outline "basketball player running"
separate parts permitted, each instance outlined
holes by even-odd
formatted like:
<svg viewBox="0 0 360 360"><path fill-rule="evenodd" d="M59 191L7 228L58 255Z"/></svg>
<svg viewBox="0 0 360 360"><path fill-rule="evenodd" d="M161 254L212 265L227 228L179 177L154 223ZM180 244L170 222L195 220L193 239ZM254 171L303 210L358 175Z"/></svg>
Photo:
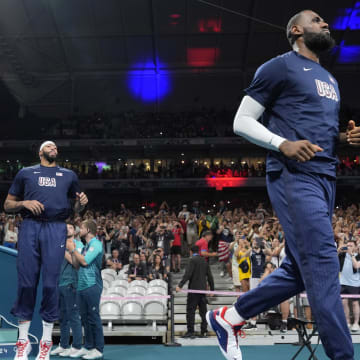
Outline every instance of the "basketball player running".
<svg viewBox="0 0 360 360"><path fill-rule="evenodd" d="M71 213L71 199L76 199L74 209L76 213L82 211L88 201L87 196L79 190L78 176L72 171L55 165L58 153L56 145L53 141L46 141L41 146L39 152L40 164L22 169L17 174L10 189L4 205L5 210L9 212L17 212L22 211L24 218L19 232L17 268L18 272L18 292L17 299L12 309L11 313L19 319L19 335L15 360L26 360L31 350L28 333L35 306L37 288L40 274L42 270L43 292L40 314L43 320L43 333L36 360L45 360L49 359L52 342L52 335L53 323L58 319L59 313L58 299L59 301L58 284L61 266L64 257L67 234L65 220Z"/></svg>
<svg viewBox="0 0 360 360"><path fill-rule="evenodd" d="M339 360L354 360L354 352L340 297L339 266L331 222L335 196L336 157L335 152L336 143L339 139L353 146L360 146L360 128L350 121L347 133L338 133L338 116L340 97L337 81L319 63L319 54L334 47L334 40L330 37L329 27L319 15L307 9L290 18L287 28L287 35L293 50L270 60L258 69L250 86L245 90L247 95L243 98L234 121L234 133L270 150L267 160L267 187L270 199L285 232L287 256L280 267L264 280L258 287L239 298L233 308L224 307L207 313L207 321L216 334L220 348L226 359L242 359L241 351L238 345L238 335L246 320L306 290L324 348L329 358ZM257 122L261 115L267 127Z"/></svg>

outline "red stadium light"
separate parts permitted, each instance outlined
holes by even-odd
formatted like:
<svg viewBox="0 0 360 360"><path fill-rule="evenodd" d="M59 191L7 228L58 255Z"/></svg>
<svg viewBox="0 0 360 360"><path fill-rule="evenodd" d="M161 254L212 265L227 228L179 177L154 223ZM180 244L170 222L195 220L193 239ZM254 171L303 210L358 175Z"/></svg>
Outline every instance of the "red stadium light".
<svg viewBox="0 0 360 360"><path fill-rule="evenodd" d="M208 188L209 187L214 187L219 191L223 190L224 187L230 188L241 187L245 186L245 185L249 179L248 178L240 177L226 177L222 178L207 178L206 180Z"/></svg>
<svg viewBox="0 0 360 360"><path fill-rule="evenodd" d="M189 66L198 67L209 67L214 66L219 56L219 48L188 48L187 51L187 62Z"/></svg>
<svg viewBox="0 0 360 360"><path fill-rule="evenodd" d="M178 19L182 16L179 14L172 14L171 13L170 18L174 19Z"/></svg>
<svg viewBox="0 0 360 360"><path fill-rule="evenodd" d="M208 33L212 32L219 33L221 32L221 20L220 18L218 19L200 19L198 22L198 27L200 32L203 33Z"/></svg>
<svg viewBox="0 0 360 360"><path fill-rule="evenodd" d="M179 14L172 14L170 15L169 16L170 20L169 24L173 26L175 26L179 24L179 19L180 21L181 15Z"/></svg>

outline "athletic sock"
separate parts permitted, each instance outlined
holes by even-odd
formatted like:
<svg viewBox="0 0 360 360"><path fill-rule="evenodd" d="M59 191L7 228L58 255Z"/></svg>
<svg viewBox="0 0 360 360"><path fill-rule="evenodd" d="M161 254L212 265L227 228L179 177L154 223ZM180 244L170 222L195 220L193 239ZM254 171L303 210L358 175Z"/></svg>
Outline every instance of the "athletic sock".
<svg viewBox="0 0 360 360"><path fill-rule="evenodd" d="M225 312L225 316L224 317L230 324L235 325L240 323L244 321L244 320L239 314L235 308L236 307L232 307Z"/></svg>
<svg viewBox="0 0 360 360"><path fill-rule="evenodd" d="M286 320L282 320L282 322L287 324L288 321Z"/></svg>
<svg viewBox="0 0 360 360"><path fill-rule="evenodd" d="M52 337L53 323L45 322L44 320L42 321L43 325L43 333L42 338L41 340L45 342L52 342Z"/></svg>
<svg viewBox="0 0 360 360"><path fill-rule="evenodd" d="M23 320L19 320L19 337L18 335L19 340L22 340L27 341L28 339L28 335L31 322L32 321Z"/></svg>
<svg viewBox="0 0 360 360"><path fill-rule="evenodd" d="M250 324L254 326L256 325L256 320L250 320Z"/></svg>

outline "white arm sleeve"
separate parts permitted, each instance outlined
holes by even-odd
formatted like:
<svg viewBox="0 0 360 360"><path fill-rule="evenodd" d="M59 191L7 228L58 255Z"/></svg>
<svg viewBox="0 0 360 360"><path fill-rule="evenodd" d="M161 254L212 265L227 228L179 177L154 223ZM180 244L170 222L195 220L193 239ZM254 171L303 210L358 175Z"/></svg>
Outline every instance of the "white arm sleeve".
<svg viewBox="0 0 360 360"><path fill-rule="evenodd" d="M287 140L271 132L263 125L257 121L263 113L265 109L261 104L246 94L243 99L236 114L233 125L234 133L245 138L249 141L263 147L271 150L278 151L282 142Z"/></svg>

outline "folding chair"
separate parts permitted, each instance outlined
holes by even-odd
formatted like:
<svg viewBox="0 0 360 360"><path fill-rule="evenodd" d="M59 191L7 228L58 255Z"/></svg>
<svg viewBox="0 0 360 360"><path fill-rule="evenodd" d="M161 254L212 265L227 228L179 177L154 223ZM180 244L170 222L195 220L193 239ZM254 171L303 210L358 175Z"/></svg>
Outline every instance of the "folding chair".
<svg viewBox="0 0 360 360"><path fill-rule="evenodd" d="M317 349L320 342L320 337L318 337L318 343L313 349L311 345L311 340L313 336L317 333L317 326L314 321L310 321L305 318L301 312L300 301L300 297L298 294L296 297L296 306L298 318L292 317L288 319L290 327L295 327L299 337L299 342L293 345L301 346L296 353L290 360L295 360L300 354L305 347L309 350L310 354L309 360L317 360L315 353ZM308 324L312 324L313 328L312 331L308 331L307 326Z"/></svg>

